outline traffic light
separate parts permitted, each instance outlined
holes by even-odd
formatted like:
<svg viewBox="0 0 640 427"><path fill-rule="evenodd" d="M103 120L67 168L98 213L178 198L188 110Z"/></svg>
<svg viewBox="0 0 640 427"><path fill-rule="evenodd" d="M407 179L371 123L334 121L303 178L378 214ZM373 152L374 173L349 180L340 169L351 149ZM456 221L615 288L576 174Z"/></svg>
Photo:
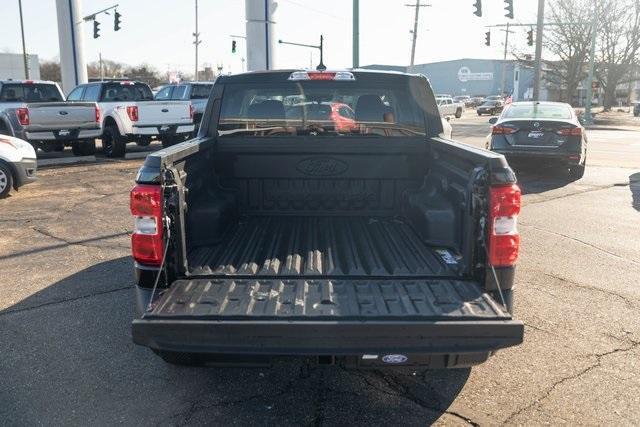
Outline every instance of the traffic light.
<svg viewBox="0 0 640 427"><path fill-rule="evenodd" d="M527 42L528 46L532 46L533 44L533 29L532 29L527 32Z"/></svg>
<svg viewBox="0 0 640 427"><path fill-rule="evenodd" d="M475 16L481 17L482 15L482 7L481 0L476 0L474 4L474 6L476 10L473 12Z"/></svg>
<svg viewBox="0 0 640 427"><path fill-rule="evenodd" d="M513 1L514 0L504 0L505 4L505 10L506 12L505 17L512 19L514 18Z"/></svg>
<svg viewBox="0 0 640 427"><path fill-rule="evenodd" d="M486 46L490 46L490 43L491 35L490 31L487 31L485 34L485 44Z"/></svg>
<svg viewBox="0 0 640 427"><path fill-rule="evenodd" d="M234 53L236 53L236 41L234 40L232 40L231 52Z"/></svg>
<svg viewBox="0 0 640 427"><path fill-rule="evenodd" d="M121 14L116 11L115 10L114 17L114 31L118 31L120 28L120 27L121 19L120 21Z"/></svg>
<svg viewBox="0 0 640 427"><path fill-rule="evenodd" d="M98 21L94 20L93 23L93 38L96 39L101 36L100 35L99 33L100 29L99 28L100 24Z"/></svg>

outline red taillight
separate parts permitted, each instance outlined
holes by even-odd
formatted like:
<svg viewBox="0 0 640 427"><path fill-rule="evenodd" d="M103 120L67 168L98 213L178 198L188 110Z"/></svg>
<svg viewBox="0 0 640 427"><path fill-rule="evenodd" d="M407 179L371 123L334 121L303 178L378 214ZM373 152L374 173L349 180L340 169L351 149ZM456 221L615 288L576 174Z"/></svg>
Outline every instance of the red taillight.
<svg viewBox="0 0 640 427"><path fill-rule="evenodd" d="M507 126L499 125L499 124L492 127L492 135L499 135L504 134L506 135L516 133L519 129Z"/></svg>
<svg viewBox="0 0 640 427"><path fill-rule="evenodd" d="M190 103L189 108L190 119L193 120L194 116L194 108L192 104L191 105Z"/></svg>
<svg viewBox="0 0 640 427"><path fill-rule="evenodd" d="M310 80L332 80L335 78L336 74L335 72L309 72L307 73L308 75Z"/></svg>
<svg viewBox="0 0 640 427"><path fill-rule="evenodd" d="M18 118L18 120L21 125L26 126L30 124L30 121L28 108L21 107L16 109L16 113Z"/></svg>
<svg viewBox="0 0 640 427"><path fill-rule="evenodd" d="M101 117L101 112L97 104L95 106L95 119L96 123L100 123Z"/></svg>
<svg viewBox="0 0 640 427"><path fill-rule="evenodd" d="M517 218L520 211L521 203L521 189L515 184L503 186L490 187L490 203L489 222L488 257L489 264L495 267L502 267L515 265L518 255L520 242L520 238L517 227Z"/></svg>
<svg viewBox="0 0 640 427"><path fill-rule="evenodd" d="M131 190L130 197L130 209L135 221L134 231L132 235L132 255L135 260L143 264L158 266L161 264L163 256L163 234L162 211L162 191L159 185L138 184Z"/></svg>
<svg viewBox="0 0 640 427"><path fill-rule="evenodd" d="M138 107L136 106L127 106L127 112L128 116L131 121L136 122L139 120L138 111Z"/></svg>
<svg viewBox="0 0 640 427"><path fill-rule="evenodd" d="M581 136L582 134L582 128L578 127L574 127L572 128L564 128L557 130L556 134L563 136Z"/></svg>

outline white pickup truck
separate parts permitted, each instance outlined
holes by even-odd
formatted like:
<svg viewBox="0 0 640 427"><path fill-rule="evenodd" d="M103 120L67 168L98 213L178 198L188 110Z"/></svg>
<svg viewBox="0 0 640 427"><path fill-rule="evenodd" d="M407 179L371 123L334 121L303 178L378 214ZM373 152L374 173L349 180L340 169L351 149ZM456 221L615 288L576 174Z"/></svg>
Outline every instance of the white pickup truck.
<svg viewBox="0 0 640 427"><path fill-rule="evenodd" d="M0 81L0 134L16 137L29 142L36 149L40 149L44 151L62 151L65 146L71 146L75 155L89 155L95 153L95 138L101 137L102 131L100 124L99 110L95 102L77 103L66 102L58 85L50 81L19 80Z"/></svg>
<svg viewBox="0 0 640 427"><path fill-rule="evenodd" d="M436 95L436 100L438 108L442 117L454 115L456 118L460 118L465 107L464 103L460 102L455 102L451 96L444 96Z"/></svg>
<svg viewBox="0 0 640 427"><path fill-rule="evenodd" d="M100 81L79 85L68 96L69 101L92 101L97 102L101 112L103 128L102 141L103 152L109 157L122 157L125 153L127 142L135 142L139 145L146 146L155 138L160 140L165 147L188 138L194 130L193 117L193 107L189 101L171 101L161 102L155 101L150 87L146 83L129 81Z"/></svg>

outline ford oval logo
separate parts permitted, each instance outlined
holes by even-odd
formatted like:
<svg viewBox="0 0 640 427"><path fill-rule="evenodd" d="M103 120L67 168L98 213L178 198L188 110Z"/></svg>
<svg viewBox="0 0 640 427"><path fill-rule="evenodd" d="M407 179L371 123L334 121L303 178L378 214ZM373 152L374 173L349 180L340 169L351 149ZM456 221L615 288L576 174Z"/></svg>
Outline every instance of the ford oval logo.
<svg viewBox="0 0 640 427"><path fill-rule="evenodd" d="M166 109L162 109L161 111L166 113L167 112L170 110Z"/></svg>
<svg viewBox="0 0 640 427"><path fill-rule="evenodd" d="M343 173L348 169L348 165L344 162L338 159L330 157L311 157L313 158L302 159L297 165L297 170L305 175L316 176L335 176Z"/></svg>
<svg viewBox="0 0 640 427"><path fill-rule="evenodd" d="M59 111L59 114L62 115L66 115L69 113L66 111Z"/></svg>
<svg viewBox="0 0 640 427"><path fill-rule="evenodd" d="M398 364L405 363L408 359L408 357L404 355L400 354L391 354L383 356L382 360L384 363L393 364Z"/></svg>

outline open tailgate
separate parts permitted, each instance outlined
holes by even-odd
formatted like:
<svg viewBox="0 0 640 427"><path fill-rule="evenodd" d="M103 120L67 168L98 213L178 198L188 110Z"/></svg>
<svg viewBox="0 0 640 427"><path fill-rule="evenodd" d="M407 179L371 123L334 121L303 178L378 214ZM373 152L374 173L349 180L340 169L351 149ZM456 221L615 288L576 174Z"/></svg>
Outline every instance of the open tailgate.
<svg viewBox="0 0 640 427"><path fill-rule="evenodd" d="M177 281L159 297L152 311L133 322L133 339L135 343L160 350L196 352L278 355L354 355L366 353L462 353L485 352L520 344L523 339L523 323L517 321L475 283L455 280L349 280L198 279Z"/></svg>

